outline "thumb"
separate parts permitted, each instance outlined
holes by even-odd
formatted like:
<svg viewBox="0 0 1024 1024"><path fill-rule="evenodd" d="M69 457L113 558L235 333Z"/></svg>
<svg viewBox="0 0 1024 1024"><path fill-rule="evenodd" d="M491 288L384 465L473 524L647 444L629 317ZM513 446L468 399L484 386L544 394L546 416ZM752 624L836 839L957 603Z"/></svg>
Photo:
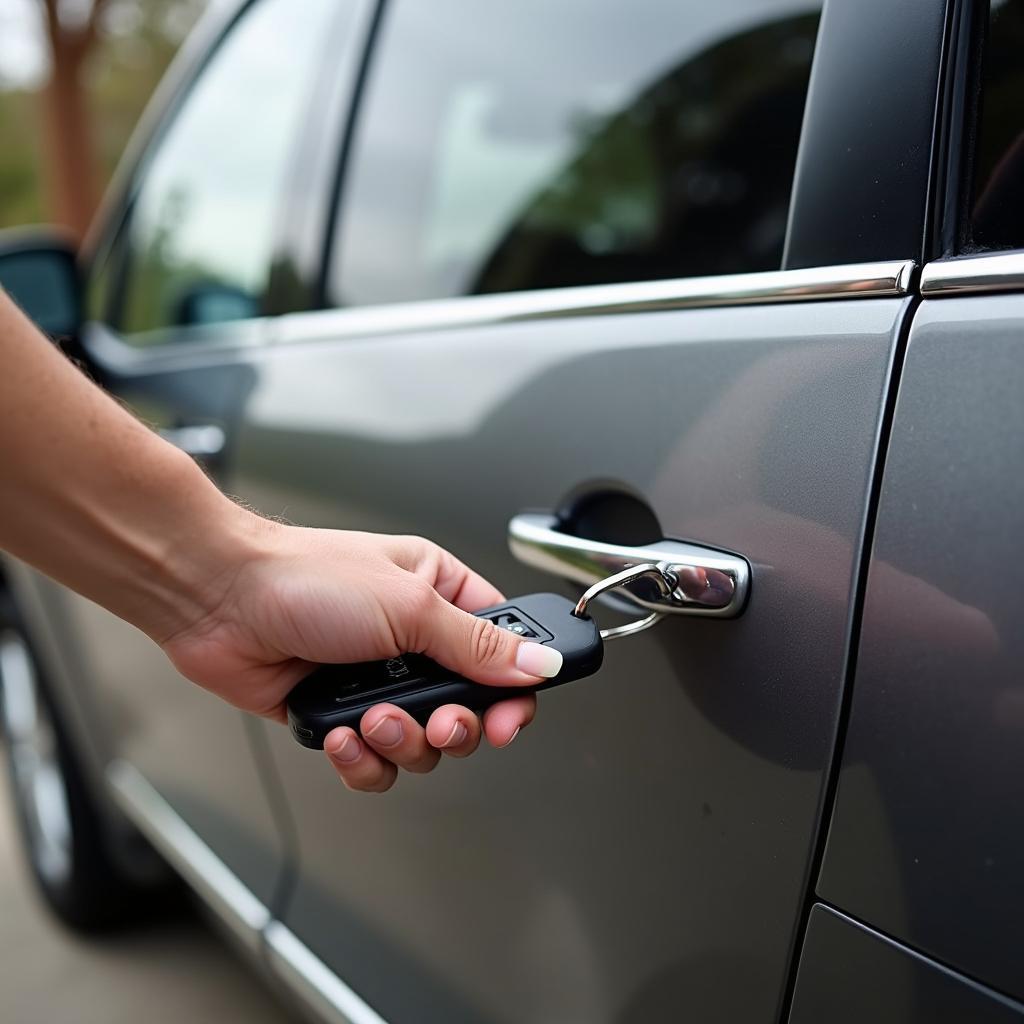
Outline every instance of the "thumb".
<svg viewBox="0 0 1024 1024"><path fill-rule="evenodd" d="M458 609L438 595L422 625L423 652L434 660L476 682L500 686L536 684L542 679L555 677L563 665L562 654L554 648L522 639L484 619Z"/></svg>

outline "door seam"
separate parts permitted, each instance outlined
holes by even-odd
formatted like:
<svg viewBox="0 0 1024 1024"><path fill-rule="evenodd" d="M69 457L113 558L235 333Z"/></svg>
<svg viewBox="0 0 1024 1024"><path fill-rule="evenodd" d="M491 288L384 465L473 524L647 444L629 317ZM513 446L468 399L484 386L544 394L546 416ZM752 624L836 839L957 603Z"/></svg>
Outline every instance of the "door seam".
<svg viewBox="0 0 1024 1024"><path fill-rule="evenodd" d="M922 299L916 292L909 296L901 313L885 383L882 390L883 401L878 420L873 458L855 568L847 627L840 701L832 743L832 752L827 762L814 832L814 843L805 878L803 899L787 959L786 979L776 1019L782 1024L788 1021L792 1006L800 960L812 908L819 900L816 889L826 849L832 812L838 786L852 704L869 567L872 555L883 481L898 395L911 329Z"/></svg>

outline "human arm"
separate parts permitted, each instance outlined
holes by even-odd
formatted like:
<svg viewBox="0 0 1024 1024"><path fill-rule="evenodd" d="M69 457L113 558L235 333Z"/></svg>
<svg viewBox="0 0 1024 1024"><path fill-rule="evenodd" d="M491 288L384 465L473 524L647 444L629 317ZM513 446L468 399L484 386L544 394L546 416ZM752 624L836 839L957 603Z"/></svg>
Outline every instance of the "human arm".
<svg viewBox="0 0 1024 1024"><path fill-rule="evenodd" d="M292 527L265 519L226 498L191 459L163 440L93 384L37 332L6 295L0 292L0 456L0 546L138 627L160 645L183 675L242 709L282 721L287 691L318 662L360 662L419 650L479 683L503 685L531 684L557 672L561 657L551 649L527 642L467 613L500 600L499 592L447 552L423 539ZM480 740L481 724L468 709L448 706L435 712L425 730L398 708L383 704L366 713L360 731L334 730L324 747L345 783L355 788L377 790L390 787L398 766L422 772L435 766L442 750L455 756L470 754ZM502 747L534 716L534 697L527 695L492 706L481 725L490 743ZM391 746L384 742L396 726L402 736Z"/></svg>

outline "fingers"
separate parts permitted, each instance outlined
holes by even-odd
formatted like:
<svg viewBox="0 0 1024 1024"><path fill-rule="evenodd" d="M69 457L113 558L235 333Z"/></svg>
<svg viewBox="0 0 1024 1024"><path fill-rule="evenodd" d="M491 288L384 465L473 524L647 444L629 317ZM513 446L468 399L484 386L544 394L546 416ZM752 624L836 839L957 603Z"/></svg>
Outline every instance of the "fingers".
<svg viewBox="0 0 1024 1024"><path fill-rule="evenodd" d="M467 609L476 609L501 602L500 592L446 551L435 544L418 537L395 537L388 540L395 563L414 575L401 601L393 601L387 609L392 633L402 649L424 653L444 665L478 682L493 685L528 685L556 676L563 662L560 652L545 645L529 643L490 622L467 613Z"/></svg>
<svg viewBox="0 0 1024 1024"><path fill-rule="evenodd" d="M440 752L428 742L425 730L406 712L390 704L381 704L373 707L362 716L359 730L366 743L377 753L398 767L414 773L425 773L431 771L440 760Z"/></svg>
<svg viewBox="0 0 1024 1024"><path fill-rule="evenodd" d="M326 754L346 787L352 790L366 792L384 792L392 787L397 776L397 769L393 763L382 758L366 745L351 728L342 727L331 731L325 739L324 747Z"/></svg>
<svg viewBox="0 0 1024 1024"><path fill-rule="evenodd" d="M436 766L442 753L457 758L469 757L478 747L483 734L494 747L507 747L534 718L537 698L532 694L497 703L487 710L482 723L472 711L459 705L444 705L432 714L424 730L409 715L393 705L378 705L366 712L360 724L361 736L349 727L336 728L326 738L323 748L345 786L354 791L378 793L387 791L395 784L399 767L414 773L427 773Z"/></svg>
<svg viewBox="0 0 1024 1024"><path fill-rule="evenodd" d="M414 628L418 644L416 648L443 665L477 682L492 685L530 685L557 675L562 666L562 654L554 648L524 640L484 619L479 618L457 608L436 594L423 607Z"/></svg>
<svg viewBox="0 0 1024 1024"><path fill-rule="evenodd" d="M491 706L483 715L483 730L491 745L499 748L509 746L523 728L531 723L536 713L536 697L532 694L524 694L523 696L504 701Z"/></svg>
<svg viewBox="0 0 1024 1024"><path fill-rule="evenodd" d="M434 585L439 594L458 608L468 612L472 612L501 603L504 599L502 593L481 576L464 565L446 552L447 558L443 563L448 573L439 577Z"/></svg>
<svg viewBox="0 0 1024 1024"><path fill-rule="evenodd" d="M480 721L475 714L468 709L458 705L446 705L433 712L426 727L426 738L431 745L446 754L458 758L467 757L477 749L482 733Z"/></svg>
<svg viewBox="0 0 1024 1024"><path fill-rule="evenodd" d="M447 601L463 610L472 612L502 602L504 598L500 591L445 549L436 544L421 537L409 536L388 538L394 546L393 553L396 563L423 579Z"/></svg>

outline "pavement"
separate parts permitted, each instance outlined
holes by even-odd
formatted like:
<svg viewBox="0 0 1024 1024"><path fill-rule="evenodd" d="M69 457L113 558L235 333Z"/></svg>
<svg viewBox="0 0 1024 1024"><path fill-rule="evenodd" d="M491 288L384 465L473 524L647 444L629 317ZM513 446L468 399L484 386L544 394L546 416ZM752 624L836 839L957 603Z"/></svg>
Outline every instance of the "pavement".
<svg viewBox="0 0 1024 1024"><path fill-rule="evenodd" d="M295 1018L288 1014L253 969L191 908L186 907L171 920L100 939L80 939L59 926L36 896L18 845L6 781L0 777L0 1021L7 1024L149 1024L241 1022L248 1024L295 1024Z"/></svg>

